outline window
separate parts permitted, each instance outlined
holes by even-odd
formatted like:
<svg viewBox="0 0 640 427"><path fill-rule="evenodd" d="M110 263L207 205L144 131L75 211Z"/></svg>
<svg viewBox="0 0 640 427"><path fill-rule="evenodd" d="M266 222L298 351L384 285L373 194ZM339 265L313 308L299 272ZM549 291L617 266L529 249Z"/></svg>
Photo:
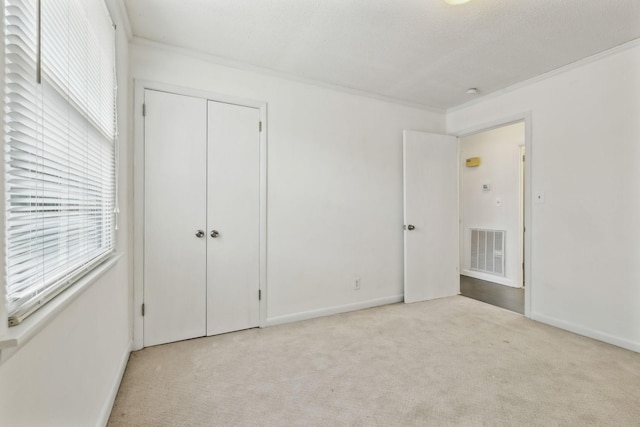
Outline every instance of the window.
<svg viewBox="0 0 640 427"><path fill-rule="evenodd" d="M114 28L103 0L5 0L5 124L6 278L9 325L15 325L107 258L114 248L116 101L115 75Z"/></svg>

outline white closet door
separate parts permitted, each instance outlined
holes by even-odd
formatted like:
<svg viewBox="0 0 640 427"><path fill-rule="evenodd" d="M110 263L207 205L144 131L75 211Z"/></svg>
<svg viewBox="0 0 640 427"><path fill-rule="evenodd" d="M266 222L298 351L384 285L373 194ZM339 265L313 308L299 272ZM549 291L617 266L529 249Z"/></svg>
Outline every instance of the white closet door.
<svg viewBox="0 0 640 427"><path fill-rule="evenodd" d="M145 120L145 196L144 219L144 345L148 346L206 335L206 189L207 133L207 101L203 99L150 90L145 90L146 115ZM202 237L197 237L198 229L203 231Z"/></svg>
<svg viewBox="0 0 640 427"><path fill-rule="evenodd" d="M459 292L458 254L459 248L458 229L459 225L458 202L457 139L451 136L412 131L405 131L403 144L404 154L404 214L405 218L404 257L405 261L404 298L407 303L455 295Z"/></svg>
<svg viewBox="0 0 640 427"><path fill-rule="evenodd" d="M209 143L208 155L207 262L207 335L223 333L257 326L259 317L259 236L260 166L259 109L210 101L208 105ZM215 230L217 238L210 235Z"/></svg>

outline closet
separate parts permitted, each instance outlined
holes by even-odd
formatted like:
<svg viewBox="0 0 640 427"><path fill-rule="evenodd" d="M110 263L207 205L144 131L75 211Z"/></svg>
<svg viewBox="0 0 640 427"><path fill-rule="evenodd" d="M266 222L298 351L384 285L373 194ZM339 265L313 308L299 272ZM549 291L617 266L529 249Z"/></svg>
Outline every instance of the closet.
<svg viewBox="0 0 640 427"><path fill-rule="evenodd" d="M143 268L144 346L152 345L255 327L259 321L260 230L260 109L145 88L144 95L144 264Z"/></svg>

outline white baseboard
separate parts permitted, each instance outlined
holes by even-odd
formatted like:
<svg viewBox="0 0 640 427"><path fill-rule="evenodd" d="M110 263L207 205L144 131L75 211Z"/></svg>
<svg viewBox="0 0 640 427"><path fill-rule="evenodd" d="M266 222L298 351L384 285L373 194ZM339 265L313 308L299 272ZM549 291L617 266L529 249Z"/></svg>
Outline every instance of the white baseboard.
<svg viewBox="0 0 640 427"><path fill-rule="evenodd" d="M98 426L106 426L108 422L123 376L133 347L133 343L131 340L122 355L122 356L114 378L108 398L104 405L97 423L95 424Z"/></svg>
<svg viewBox="0 0 640 427"><path fill-rule="evenodd" d="M562 329L603 342L610 344L636 352L640 353L640 343L636 342L600 331L589 328L576 324L558 319L535 312L532 312L531 319Z"/></svg>
<svg viewBox="0 0 640 427"><path fill-rule="evenodd" d="M374 299L355 303L331 307L280 316L267 318L263 326L267 327L287 323L327 316L337 314L364 309L390 304L401 302L405 299L403 294Z"/></svg>
<svg viewBox="0 0 640 427"><path fill-rule="evenodd" d="M499 284L512 287L521 287L512 280L505 277L496 276L491 274L484 273L470 270L463 269L461 274L466 276L483 280Z"/></svg>

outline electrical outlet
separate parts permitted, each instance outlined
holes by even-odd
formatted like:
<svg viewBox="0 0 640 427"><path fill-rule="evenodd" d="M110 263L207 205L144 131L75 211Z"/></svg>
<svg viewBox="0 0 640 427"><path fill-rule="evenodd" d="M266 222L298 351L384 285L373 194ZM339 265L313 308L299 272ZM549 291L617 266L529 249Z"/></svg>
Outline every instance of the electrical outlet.
<svg viewBox="0 0 640 427"><path fill-rule="evenodd" d="M353 288L355 290L360 290L361 282L360 278L356 278L354 281Z"/></svg>

